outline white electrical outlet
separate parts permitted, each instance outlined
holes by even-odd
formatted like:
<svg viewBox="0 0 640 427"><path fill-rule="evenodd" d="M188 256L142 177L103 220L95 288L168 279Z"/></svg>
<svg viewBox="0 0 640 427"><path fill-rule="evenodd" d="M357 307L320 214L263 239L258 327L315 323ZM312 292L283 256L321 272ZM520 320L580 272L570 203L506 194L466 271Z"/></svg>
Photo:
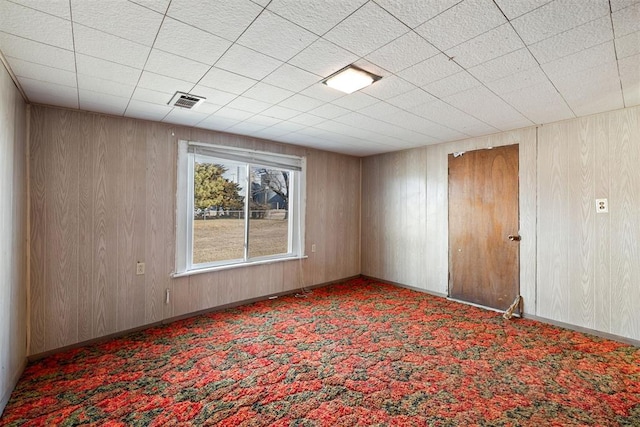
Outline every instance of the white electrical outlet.
<svg viewBox="0 0 640 427"><path fill-rule="evenodd" d="M609 212L608 207L608 201L605 197L604 199L596 199L596 212L599 213L607 213Z"/></svg>
<svg viewBox="0 0 640 427"><path fill-rule="evenodd" d="M316 252L316 244L312 244L311 247L311 252L314 253Z"/></svg>
<svg viewBox="0 0 640 427"><path fill-rule="evenodd" d="M136 267L136 275L144 275L145 273L145 263L143 262L137 262Z"/></svg>

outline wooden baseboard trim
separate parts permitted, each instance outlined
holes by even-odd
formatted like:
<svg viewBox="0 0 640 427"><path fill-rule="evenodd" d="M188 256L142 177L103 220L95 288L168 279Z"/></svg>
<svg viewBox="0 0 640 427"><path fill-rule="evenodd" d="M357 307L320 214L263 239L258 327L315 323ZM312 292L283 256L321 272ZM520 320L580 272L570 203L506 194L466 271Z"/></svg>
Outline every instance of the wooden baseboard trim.
<svg viewBox="0 0 640 427"><path fill-rule="evenodd" d="M33 362L58 353L83 347L90 345L97 344L151 328L200 315L224 310L265 300L272 299L287 295L302 294L307 290L329 286L346 282L355 278L362 277L359 275L328 282L303 287L292 290L262 296L213 307L193 312L178 316L171 317L160 321L125 330L93 339L84 341L33 355L27 357L28 362Z"/></svg>
<svg viewBox="0 0 640 427"><path fill-rule="evenodd" d="M360 276L367 279L368 279L385 283L390 284L395 286L412 290L424 293L443 298L447 298L447 295L442 293L426 290L422 288L417 287L400 283L374 277L365 275Z"/></svg>
<svg viewBox="0 0 640 427"><path fill-rule="evenodd" d="M613 334L592 329L578 326L533 315L525 313L524 318L544 323L587 334L593 335L598 337L620 342L640 348L640 340L637 340Z"/></svg>

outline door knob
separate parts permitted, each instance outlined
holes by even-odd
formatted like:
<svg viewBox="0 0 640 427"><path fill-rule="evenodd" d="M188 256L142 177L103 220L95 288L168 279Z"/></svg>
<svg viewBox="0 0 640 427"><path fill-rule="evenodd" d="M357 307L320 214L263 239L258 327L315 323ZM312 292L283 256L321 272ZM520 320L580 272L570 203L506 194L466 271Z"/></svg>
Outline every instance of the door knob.
<svg viewBox="0 0 640 427"><path fill-rule="evenodd" d="M511 241L521 241L521 236L519 235L509 235L508 238Z"/></svg>

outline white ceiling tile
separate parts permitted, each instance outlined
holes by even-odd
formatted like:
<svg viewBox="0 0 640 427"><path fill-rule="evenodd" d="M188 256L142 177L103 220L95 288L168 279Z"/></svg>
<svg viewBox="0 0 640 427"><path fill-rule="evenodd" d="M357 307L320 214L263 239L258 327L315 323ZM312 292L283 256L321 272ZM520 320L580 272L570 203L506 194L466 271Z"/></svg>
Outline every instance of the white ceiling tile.
<svg viewBox="0 0 640 427"><path fill-rule="evenodd" d="M211 66L172 54L161 51L153 48L145 66L145 70L154 73L194 83L198 82L207 72Z"/></svg>
<svg viewBox="0 0 640 427"><path fill-rule="evenodd" d="M73 10L73 21L110 34L148 46L153 44L163 19L163 14L151 10L126 0L110 0L106 2L100 2L81 0L71 0L71 6Z"/></svg>
<svg viewBox="0 0 640 427"><path fill-rule="evenodd" d="M68 20L70 20L70 6L68 1L35 0L11 0L12 2L17 3L30 8Z"/></svg>
<svg viewBox="0 0 640 427"><path fill-rule="evenodd" d="M364 56L377 49L385 45L408 31L408 28L394 17L374 3L370 2L363 6L323 36L324 38L331 41L360 56Z"/></svg>
<svg viewBox="0 0 640 427"><path fill-rule="evenodd" d="M416 31L441 50L446 50L507 22L504 16L491 0L466 0L449 9L418 27Z"/></svg>
<svg viewBox="0 0 640 427"><path fill-rule="evenodd" d="M318 36L282 18L266 9L251 25L236 42L244 46L278 59L286 61L314 42Z"/></svg>
<svg viewBox="0 0 640 427"><path fill-rule="evenodd" d="M166 13L168 7L171 0L129 0L142 6L163 14Z"/></svg>
<svg viewBox="0 0 640 427"><path fill-rule="evenodd" d="M150 51L149 47L90 28L77 24L74 27L74 39L76 52L141 69L144 65Z"/></svg>
<svg viewBox="0 0 640 427"><path fill-rule="evenodd" d="M185 109L179 107L175 107L163 118L163 122L171 123L188 126L193 126L208 117L209 115L204 113L200 113L196 111Z"/></svg>
<svg viewBox="0 0 640 427"><path fill-rule="evenodd" d="M211 102L205 101L205 102L193 108L192 111L205 114L208 115L212 114L218 111L222 106Z"/></svg>
<svg viewBox="0 0 640 427"><path fill-rule="evenodd" d="M524 71L528 69L538 67L538 64L535 59L526 48L523 48L479 65L468 70L471 74L483 82L487 82L500 79L510 75Z"/></svg>
<svg viewBox="0 0 640 427"><path fill-rule="evenodd" d="M139 100L131 100L124 114L127 117L149 120L160 121L173 109L167 105L161 105L153 103L150 103Z"/></svg>
<svg viewBox="0 0 640 427"><path fill-rule="evenodd" d="M266 126L261 125L253 123L246 122L242 122L234 125L227 129L226 130L227 132L239 134L251 134L258 131L265 129Z"/></svg>
<svg viewBox="0 0 640 427"><path fill-rule="evenodd" d="M259 125L267 127L278 123L282 121L281 120L276 118L262 115L255 115L245 120L244 123L256 124Z"/></svg>
<svg viewBox="0 0 640 427"><path fill-rule="evenodd" d="M298 124L301 124L307 126L312 126L322 122L326 120L325 118L317 116L307 113L303 113L292 118L288 121Z"/></svg>
<svg viewBox="0 0 640 427"><path fill-rule="evenodd" d="M232 1L218 0L172 0L171 4L168 11L168 16L231 41L235 41L261 12L263 8L247 0L236 0Z"/></svg>
<svg viewBox="0 0 640 427"><path fill-rule="evenodd" d="M504 24L480 35L445 52L449 57L453 57L456 62L466 69L525 47L513 29L510 24Z"/></svg>
<svg viewBox="0 0 640 427"><path fill-rule="evenodd" d="M624 58L619 61L619 70L625 104L626 107L640 105L640 54L635 55Z"/></svg>
<svg viewBox="0 0 640 427"><path fill-rule="evenodd" d="M70 108L78 108L78 93L76 87L64 86L32 79L18 77L18 81L25 92L30 102L48 105L52 105Z"/></svg>
<svg viewBox="0 0 640 427"><path fill-rule="evenodd" d="M216 67L254 79L260 80L282 65L282 61L275 59L239 45L234 44L220 59L216 64Z"/></svg>
<svg viewBox="0 0 640 427"><path fill-rule="evenodd" d="M99 78L92 75L80 74L77 75L78 83L78 87L80 90L81 96L84 91L90 91L94 93L108 94L117 97L125 98L128 100L132 95L135 89L135 84L124 84ZM80 108L84 108L82 103L82 95L80 100Z"/></svg>
<svg viewBox="0 0 640 427"><path fill-rule="evenodd" d="M510 0L495 0L499 7L510 20L514 19L522 15L540 7L547 3L548 3L552 0L520 0L516 1Z"/></svg>
<svg viewBox="0 0 640 427"><path fill-rule="evenodd" d="M193 86L192 83L160 75L146 71L144 71L139 81L138 86L139 87L159 92L162 92L169 95L166 102L170 100L172 95L177 91L186 92L188 93Z"/></svg>
<svg viewBox="0 0 640 427"><path fill-rule="evenodd" d="M324 104L325 102L320 100L303 95L299 94L296 94L281 102L279 105L288 109L295 110L299 112L306 112L318 107Z"/></svg>
<svg viewBox="0 0 640 427"><path fill-rule="evenodd" d="M300 114L300 111L295 110L278 105L276 105L262 112L261 114L266 116L273 117L283 120L287 120Z"/></svg>
<svg viewBox="0 0 640 427"><path fill-rule="evenodd" d="M204 31L167 17L163 23L154 45L155 48L200 62L210 65L213 65L231 45L231 42L227 40Z"/></svg>
<svg viewBox="0 0 640 427"><path fill-rule="evenodd" d="M0 51L7 57L12 57L31 62L69 71L75 71L75 62L73 51L68 50L37 42L2 32L0 32Z"/></svg>
<svg viewBox="0 0 640 427"><path fill-rule="evenodd" d="M367 55L366 59L392 72L397 72L416 64L435 55L440 52L435 47L414 32L409 32L384 46Z"/></svg>
<svg viewBox="0 0 640 427"><path fill-rule="evenodd" d="M167 93L155 91L138 86L135 90L131 98L133 100L141 101L145 104L155 104L160 105L167 106L169 101L171 97ZM167 110L165 114L169 111Z"/></svg>
<svg viewBox="0 0 640 427"><path fill-rule="evenodd" d="M189 93L199 96L202 96L206 98L206 103L212 104L220 106L225 105L230 102L238 96L231 93L216 89L207 87L202 85L196 85L191 89Z"/></svg>
<svg viewBox="0 0 640 427"><path fill-rule="evenodd" d="M275 128L277 128L283 131L283 133L287 133L297 131L307 126L289 121L284 121L272 126ZM265 113L269 111L268 109Z"/></svg>
<svg viewBox="0 0 640 427"><path fill-rule="evenodd" d="M444 101L492 126L502 130L528 126L533 124L511 106L483 86L481 86L444 98Z"/></svg>
<svg viewBox="0 0 640 427"><path fill-rule="evenodd" d="M323 78L328 76L354 62L358 57L352 53L324 39L319 39L289 61L290 64L317 75Z"/></svg>
<svg viewBox="0 0 640 427"><path fill-rule="evenodd" d="M140 77L143 70L107 61L78 53L76 56L77 73L86 75L129 85L135 85Z"/></svg>
<svg viewBox="0 0 640 427"><path fill-rule="evenodd" d="M310 111L309 113L327 119L331 119L345 114L350 111L346 109L335 105L329 104L325 104Z"/></svg>
<svg viewBox="0 0 640 427"><path fill-rule="evenodd" d="M54 68L39 64L32 63L15 58L11 58L10 63L13 72L17 76L65 86L77 87L76 74L72 72L60 69Z"/></svg>
<svg viewBox="0 0 640 427"><path fill-rule="evenodd" d="M272 140L276 140L277 138L290 132L282 130L274 126L271 126L253 133L251 135L258 138L268 139Z"/></svg>
<svg viewBox="0 0 640 427"><path fill-rule="evenodd" d="M553 79L554 84L575 113L579 116L583 115L592 114L598 111L606 111L623 107L623 96L620 87L620 81L618 75L618 64L614 61L584 70L576 73L564 75Z"/></svg>
<svg viewBox="0 0 640 427"><path fill-rule="evenodd" d="M385 117L395 114L401 111L400 109L388 103L382 101L360 110L359 109L359 113L375 119L384 120Z"/></svg>
<svg viewBox="0 0 640 427"><path fill-rule="evenodd" d="M552 80L565 75L571 74L607 63L616 61L614 45L613 41L609 41L604 43L554 61L540 65L543 69Z"/></svg>
<svg viewBox="0 0 640 427"><path fill-rule="evenodd" d="M530 45L565 31L609 14L609 5L608 0L564 0L562 1L552 1L530 12L511 21L512 24L525 43Z"/></svg>
<svg viewBox="0 0 640 427"><path fill-rule="evenodd" d="M440 124L459 131L468 135L494 133L499 131L498 129L440 100L434 102L417 106L411 109L411 111L430 120Z"/></svg>
<svg viewBox="0 0 640 427"><path fill-rule="evenodd" d="M614 12L624 8L628 7L637 3L640 3L640 0L610 0L611 8L612 11Z"/></svg>
<svg viewBox="0 0 640 427"><path fill-rule="evenodd" d="M262 80L263 82L282 88L298 92L318 82L322 79L321 77L301 69L285 63Z"/></svg>
<svg viewBox="0 0 640 427"><path fill-rule="evenodd" d="M414 90L416 86L394 75L390 75L379 80L373 84L363 89L361 92L372 96L378 99L383 100L389 99L410 91Z"/></svg>
<svg viewBox="0 0 640 427"><path fill-rule="evenodd" d="M208 87L236 94L241 94L258 82L256 80L214 67L199 81L199 84Z"/></svg>
<svg viewBox="0 0 640 427"><path fill-rule="evenodd" d="M6 33L69 50L73 49L72 31L71 22L67 20L17 4L7 1L2 1L0 4L0 15L2 18L2 32Z"/></svg>
<svg viewBox="0 0 640 427"><path fill-rule="evenodd" d="M272 103L278 103L294 95L294 92L274 86L265 83L259 82L251 88L244 93L243 96L261 101Z"/></svg>
<svg viewBox="0 0 640 427"><path fill-rule="evenodd" d="M268 4L268 9L318 35L322 35L328 31L341 21L347 17L368 0L333 1L329 2L326 0L273 0Z"/></svg>
<svg viewBox="0 0 640 427"><path fill-rule="evenodd" d="M416 106L427 103L433 102L437 100L436 98L422 89L418 88L392 98L386 100L386 102L399 108L404 109L409 109Z"/></svg>
<svg viewBox="0 0 640 427"><path fill-rule="evenodd" d="M400 1L396 0L377 0L375 2L408 26L414 28L434 17L444 12L448 9L461 2L461 0L404 0Z"/></svg>
<svg viewBox="0 0 640 427"><path fill-rule="evenodd" d="M609 40L613 39L613 33L611 25L611 20L609 16L605 16L574 28L529 46L531 52L541 64L549 62L567 56Z"/></svg>
<svg viewBox="0 0 640 427"><path fill-rule="evenodd" d="M463 70L460 66L443 54L438 54L438 55L426 60L400 72L397 74L401 77L417 86L422 86L457 73Z"/></svg>
<svg viewBox="0 0 640 427"><path fill-rule="evenodd" d="M423 89L435 96L439 98L445 97L460 92L464 91L480 85L480 82L466 71L462 71L424 86Z"/></svg>
<svg viewBox="0 0 640 427"><path fill-rule="evenodd" d="M615 40L616 56L620 59L635 55L640 53L640 31L633 33L629 34L620 38L616 38Z"/></svg>
<svg viewBox="0 0 640 427"><path fill-rule="evenodd" d="M329 102L339 98L344 95L344 93L331 88L321 83L317 83L300 92L300 94L322 101Z"/></svg>
<svg viewBox="0 0 640 427"><path fill-rule="evenodd" d="M228 107L223 107L216 111L214 115L215 117L219 117L236 121L236 122L245 120L254 115L254 113L240 110L234 108Z"/></svg>
<svg viewBox="0 0 640 427"><path fill-rule="evenodd" d="M500 79L485 83L485 85L497 94L500 95L544 83L549 81L547 77L540 67L535 67Z"/></svg>
<svg viewBox="0 0 640 427"><path fill-rule="evenodd" d="M228 104L229 107L249 112L255 113L259 113L265 110L271 106L272 104L240 96Z"/></svg>
<svg viewBox="0 0 640 427"><path fill-rule="evenodd" d="M355 92L348 95L342 97L332 102L332 104L354 111L361 109L379 102L379 100L362 92Z"/></svg>
<svg viewBox="0 0 640 427"><path fill-rule="evenodd" d="M219 117L215 115L211 115L198 123L198 127L212 130L223 131L236 124L237 124L237 120L225 118L223 117Z"/></svg>
<svg viewBox="0 0 640 427"><path fill-rule="evenodd" d="M511 92L502 96L507 102L535 123L540 124L566 119L573 118L574 114L553 85L548 81Z"/></svg>
<svg viewBox="0 0 640 427"><path fill-rule="evenodd" d="M616 37L620 37L635 32L640 31L640 2L621 10L614 12L612 16Z"/></svg>
<svg viewBox="0 0 640 427"><path fill-rule="evenodd" d="M93 111L103 113L117 115L123 115L130 99L128 98L116 96L102 92L95 92L81 88L79 90L79 108L83 110Z"/></svg>

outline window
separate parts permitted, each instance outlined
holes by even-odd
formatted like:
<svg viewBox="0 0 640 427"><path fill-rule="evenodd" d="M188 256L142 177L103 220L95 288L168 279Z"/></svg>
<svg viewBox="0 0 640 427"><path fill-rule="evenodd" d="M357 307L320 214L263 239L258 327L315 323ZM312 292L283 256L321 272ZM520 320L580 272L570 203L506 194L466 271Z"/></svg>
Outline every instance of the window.
<svg viewBox="0 0 640 427"><path fill-rule="evenodd" d="M180 140L178 160L177 223L176 276L232 266L258 263L284 259L298 258L302 256L304 223L304 158Z"/></svg>

